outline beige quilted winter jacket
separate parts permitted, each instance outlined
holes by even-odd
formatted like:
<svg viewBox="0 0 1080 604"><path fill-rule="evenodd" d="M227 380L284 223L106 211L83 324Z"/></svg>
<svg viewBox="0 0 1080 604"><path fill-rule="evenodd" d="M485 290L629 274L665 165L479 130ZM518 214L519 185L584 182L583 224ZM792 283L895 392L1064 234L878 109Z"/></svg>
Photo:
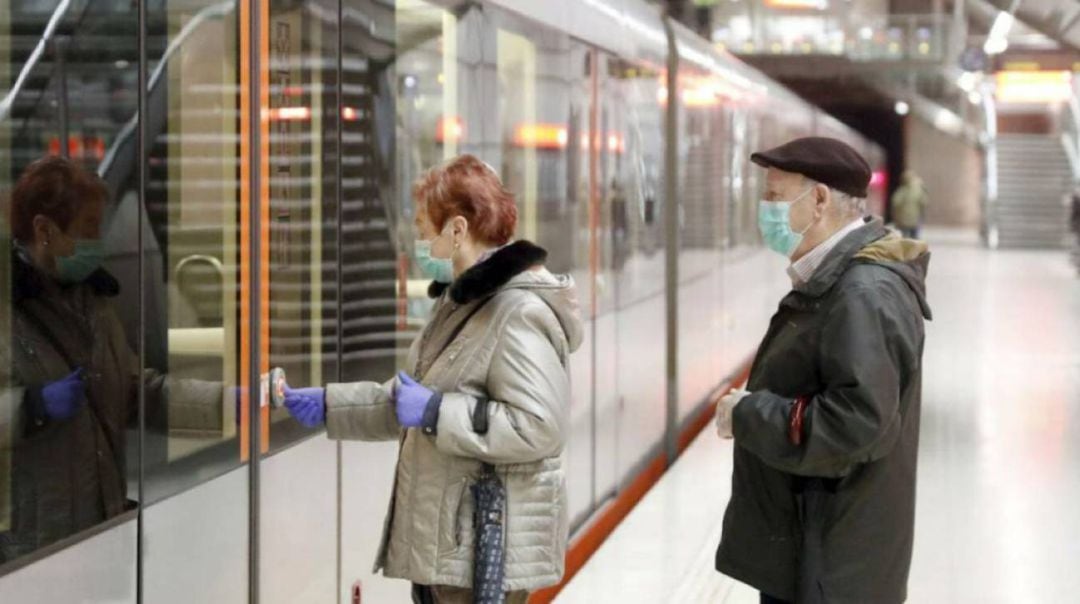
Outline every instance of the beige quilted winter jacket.
<svg viewBox="0 0 1080 604"><path fill-rule="evenodd" d="M481 472L481 462L494 464L507 489L506 530L506 590L533 590L559 582L563 572L568 529L564 463L561 457L569 433L569 395L568 357L581 343L582 331L572 278L553 275L541 266L547 253L526 241L506 246L459 277L449 288L432 287L438 297L429 323L410 349L406 370L428 387L443 394L435 435L416 429L403 430L397 421L392 398L392 381L384 384L369 382L330 385L327 390L327 428L331 439L401 440L395 483L376 565L386 575L420 584L471 587L473 548L472 494L469 488ZM488 399L489 431L483 435L474 432L472 414L478 400ZM447 341L475 307L482 304L453 341Z"/></svg>

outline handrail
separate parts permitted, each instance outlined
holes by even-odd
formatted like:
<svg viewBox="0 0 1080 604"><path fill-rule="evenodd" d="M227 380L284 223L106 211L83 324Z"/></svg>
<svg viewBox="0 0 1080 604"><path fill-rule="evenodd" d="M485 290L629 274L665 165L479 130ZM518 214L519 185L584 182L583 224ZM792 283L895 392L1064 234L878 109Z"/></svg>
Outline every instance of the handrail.
<svg viewBox="0 0 1080 604"><path fill-rule="evenodd" d="M769 13L753 16L749 29L730 27L717 29L728 32L717 41L736 54L769 55L819 55L842 56L856 61L893 62L911 61L931 63L943 61L948 55L947 48L953 37L949 29L951 17L938 13L868 15L844 18L828 14L805 17L821 24L821 31L791 37L790 32L770 31L755 27L757 20L768 18Z"/></svg>
<svg viewBox="0 0 1080 604"><path fill-rule="evenodd" d="M237 0L227 0L220 3L206 7L189 20L169 44L148 80L146 95L155 88L163 73L168 61L182 43L190 36L194 29L211 17L221 17L226 15L234 9ZM121 145L133 135L139 117L137 112L121 130L108 150L98 168L98 174L104 176L114 161Z"/></svg>
<svg viewBox="0 0 1080 604"><path fill-rule="evenodd" d="M15 100L22 89L31 72L37 64L44 52L61 20L66 16L67 11L73 0L62 0L51 17L40 39L22 69L12 88L0 102L0 121L8 117Z"/></svg>
<svg viewBox="0 0 1080 604"><path fill-rule="evenodd" d="M1060 136L1061 143L1064 149L1072 177L1075 183L1078 179L1078 175L1080 175L1080 154L1078 154L1078 143L1080 143L1080 138L1068 132L1062 132Z"/></svg>
<svg viewBox="0 0 1080 604"><path fill-rule="evenodd" d="M1065 144L1066 151L1070 159L1070 165L1072 169L1072 173L1073 183L1080 183L1080 101L1077 97L1080 93L1080 84L1075 77L1073 80L1073 93L1070 97L1068 102L1070 115L1072 119L1073 131L1071 137L1069 133L1063 133L1063 144Z"/></svg>

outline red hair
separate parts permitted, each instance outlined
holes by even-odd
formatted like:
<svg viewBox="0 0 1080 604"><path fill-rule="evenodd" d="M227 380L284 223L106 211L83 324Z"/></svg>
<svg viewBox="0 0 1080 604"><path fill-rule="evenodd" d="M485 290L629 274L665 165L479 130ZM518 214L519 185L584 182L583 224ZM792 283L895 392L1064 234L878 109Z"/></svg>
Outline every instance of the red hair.
<svg viewBox="0 0 1080 604"><path fill-rule="evenodd" d="M503 185L497 174L486 164L472 155L467 154L459 156L429 170L413 184L413 195L417 202L426 204L427 213L436 229L441 231L448 220L456 216L462 216L467 220L470 234L473 238L488 245L501 246L510 241L516 228L518 215L514 197Z"/></svg>
<svg viewBox="0 0 1080 604"><path fill-rule="evenodd" d="M66 231L74 219L81 205L90 201L103 202L108 201L108 192L104 183L96 174L87 171L71 160L57 156L49 156L31 163L20 176L11 194L8 210L11 231L16 240L25 244L34 243L35 235L33 221L38 214L48 217L62 230Z"/></svg>

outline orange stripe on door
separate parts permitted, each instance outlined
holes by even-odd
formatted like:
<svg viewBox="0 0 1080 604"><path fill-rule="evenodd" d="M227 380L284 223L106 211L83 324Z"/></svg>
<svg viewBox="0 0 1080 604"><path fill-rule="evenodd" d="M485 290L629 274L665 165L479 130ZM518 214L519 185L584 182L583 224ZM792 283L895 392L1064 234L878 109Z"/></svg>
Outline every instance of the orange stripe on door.
<svg viewBox="0 0 1080 604"><path fill-rule="evenodd" d="M253 111L250 89L252 74L250 43L252 33L251 22L251 2L240 2L240 185L240 383L246 384L251 368L252 338L250 309L253 272L251 214L254 204L250 183L251 167L255 162L252 156L250 119ZM270 305L270 222L267 218L270 211L269 152L270 148L268 112L269 102L269 0L259 0L260 22L260 42L259 97L258 101L260 142L258 151L260 226L259 230L260 254L257 260L260 279L260 302L258 325L260 338L258 363L260 376L269 372ZM269 408L261 405L261 386L256 384L253 392L246 388L242 388L240 439L241 461L249 460L250 426L250 415L252 407L258 404L260 419L260 451L264 453L269 450Z"/></svg>
<svg viewBox="0 0 1080 604"><path fill-rule="evenodd" d="M270 146L269 109L270 23L269 0L259 0L260 18L260 67L259 74L260 140L259 159L260 181L260 256L259 260L260 280L260 306L259 323L260 335L259 364L260 376L269 373L270 354L270 222ZM270 433L269 406L260 406L260 452L265 453L269 451Z"/></svg>

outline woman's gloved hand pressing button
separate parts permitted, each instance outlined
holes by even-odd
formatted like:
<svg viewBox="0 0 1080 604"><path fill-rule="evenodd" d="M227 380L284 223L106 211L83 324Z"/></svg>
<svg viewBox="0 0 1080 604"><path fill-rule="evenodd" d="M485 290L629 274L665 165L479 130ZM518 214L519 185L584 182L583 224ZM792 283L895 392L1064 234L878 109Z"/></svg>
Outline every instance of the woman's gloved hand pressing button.
<svg viewBox="0 0 1080 604"><path fill-rule="evenodd" d="M325 423L325 389L320 387L313 387L293 389L286 384L281 384L284 396L284 406L293 417L303 425L310 428L319 426Z"/></svg>

